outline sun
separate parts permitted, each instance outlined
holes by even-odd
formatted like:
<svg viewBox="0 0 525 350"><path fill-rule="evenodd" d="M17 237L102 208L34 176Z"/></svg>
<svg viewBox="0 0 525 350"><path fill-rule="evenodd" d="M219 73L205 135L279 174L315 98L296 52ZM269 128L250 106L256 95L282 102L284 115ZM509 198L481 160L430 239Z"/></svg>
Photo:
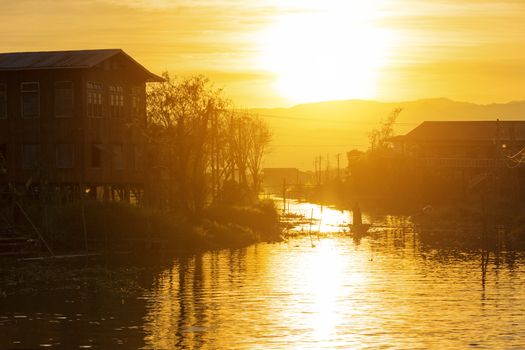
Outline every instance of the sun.
<svg viewBox="0 0 525 350"><path fill-rule="evenodd" d="M259 64L277 77L275 86L281 96L295 103L354 98L370 99L375 97L380 71L387 63L389 49L390 33L375 24L378 15L377 2L371 1L318 1L315 6L299 12L291 10L288 14L279 16L262 35L262 53Z"/></svg>

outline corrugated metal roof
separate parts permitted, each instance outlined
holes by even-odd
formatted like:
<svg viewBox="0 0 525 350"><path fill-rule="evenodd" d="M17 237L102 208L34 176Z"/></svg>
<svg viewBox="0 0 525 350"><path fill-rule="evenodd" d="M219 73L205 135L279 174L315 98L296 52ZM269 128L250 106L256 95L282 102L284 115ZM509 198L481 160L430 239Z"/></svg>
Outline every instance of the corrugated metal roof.
<svg viewBox="0 0 525 350"><path fill-rule="evenodd" d="M403 139L409 141L490 141L498 138L501 140L509 140L513 139L520 140L525 140L525 121L426 121L405 135Z"/></svg>
<svg viewBox="0 0 525 350"><path fill-rule="evenodd" d="M43 69L60 69L83 68L91 68L112 57L118 54L123 54L146 73L150 81L162 81L162 78L150 72L128 55L122 49L98 49L94 50L57 51L37 52L0 53L0 71L11 71Z"/></svg>
<svg viewBox="0 0 525 350"><path fill-rule="evenodd" d="M101 50L90 50L68 51L38 52L30 52L4 53L0 54L0 70L13 70L36 69L65 68L90 68L117 54L122 52L122 50L116 49L105 49Z"/></svg>

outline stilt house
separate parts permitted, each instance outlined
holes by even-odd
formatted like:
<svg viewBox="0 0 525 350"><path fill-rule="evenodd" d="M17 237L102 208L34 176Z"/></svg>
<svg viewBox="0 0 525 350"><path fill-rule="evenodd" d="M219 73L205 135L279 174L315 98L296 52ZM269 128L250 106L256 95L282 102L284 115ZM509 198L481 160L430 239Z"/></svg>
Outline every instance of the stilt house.
<svg viewBox="0 0 525 350"><path fill-rule="evenodd" d="M162 82L162 78L152 73L120 49L9 53L0 54L0 187L43 183L58 187L68 186L80 189L112 188L121 189L125 193L141 187L145 179L144 138L142 132L146 125L145 90L146 82Z"/></svg>

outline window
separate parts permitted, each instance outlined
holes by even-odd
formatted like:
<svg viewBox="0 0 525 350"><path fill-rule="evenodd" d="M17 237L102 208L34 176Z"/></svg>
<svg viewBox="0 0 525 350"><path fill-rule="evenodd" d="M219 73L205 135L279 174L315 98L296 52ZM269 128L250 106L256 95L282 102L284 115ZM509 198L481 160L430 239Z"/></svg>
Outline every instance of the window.
<svg viewBox="0 0 525 350"><path fill-rule="evenodd" d="M102 99L103 87L102 83L94 82L87 82L87 109L89 117L103 117L102 110Z"/></svg>
<svg viewBox="0 0 525 350"><path fill-rule="evenodd" d="M143 96L141 92L143 90L139 87L133 87L132 90L132 114L134 117L141 116L143 113L143 108L144 104L143 103Z"/></svg>
<svg viewBox="0 0 525 350"><path fill-rule="evenodd" d="M74 144L56 144L56 167L62 169L74 168Z"/></svg>
<svg viewBox="0 0 525 350"><path fill-rule="evenodd" d="M8 160L7 159L7 144L0 144L0 162Z"/></svg>
<svg viewBox="0 0 525 350"><path fill-rule="evenodd" d="M124 112L124 99L123 90L122 86L110 86L109 88L110 100L110 115L113 117L122 117Z"/></svg>
<svg viewBox="0 0 525 350"><path fill-rule="evenodd" d="M0 144L0 175L7 173L7 144Z"/></svg>
<svg viewBox="0 0 525 350"><path fill-rule="evenodd" d="M91 167L94 168L101 168L102 166L102 156L103 146L100 144L92 144L91 151Z"/></svg>
<svg viewBox="0 0 525 350"><path fill-rule="evenodd" d="M40 111L40 101L39 82L25 82L21 84L22 113L22 118L38 118Z"/></svg>
<svg viewBox="0 0 525 350"><path fill-rule="evenodd" d="M73 83L69 81L62 81L58 82L55 82L55 92L54 99L55 117L72 117L73 113Z"/></svg>
<svg viewBox="0 0 525 350"><path fill-rule="evenodd" d="M139 171L143 170L143 161L144 163L143 149L144 148L139 145L133 145L133 169L137 171Z"/></svg>
<svg viewBox="0 0 525 350"><path fill-rule="evenodd" d="M121 170L125 168L125 163L123 150L123 146L120 144L116 144L112 145L112 164L114 169Z"/></svg>
<svg viewBox="0 0 525 350"><path fill-rule="evenodd" d="M40 145L36 144L24 144L22 147L22 168L27 169L34 169L38 168L39 164L40 152Z"/></svg>
<svg viewBox="0 0 525 350"><path fill-rule="evenodd" d="M7 88L6 84L0 83L0 119L6 119L7 117Z"/></svg>

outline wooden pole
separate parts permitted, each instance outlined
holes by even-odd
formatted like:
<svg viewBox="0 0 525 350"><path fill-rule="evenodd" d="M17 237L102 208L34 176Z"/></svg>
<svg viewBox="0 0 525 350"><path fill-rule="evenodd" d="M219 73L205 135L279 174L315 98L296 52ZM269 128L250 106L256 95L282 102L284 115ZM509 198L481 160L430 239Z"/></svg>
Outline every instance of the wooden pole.
<svg viewBox="0 0 525 350"><path fill-rule="evenodd" d="M82 196L80 200L81 202L81 210L82 218L83 232L85 247L86 255L87 257L88 252L88 248L87 229L86 221L85 208L84 202L82 198Z"/></svg>
<svg viewBox="0 0 525 350"><path fill-rule="evenodd" d="M311 208L311 214L309 224L309 235L311 236L312 227L313 215L313 208Z"/></svg>
<svg viewBox="0 0 525 350"><path fill-rule="evenodd" d="M50 254L51 256L55 256L54 252L53 251L44 238L38 229L35 225L22 207L17 201L16 205L19 209L24 217L29 223L35 232Z"/></svg>
<svg viewBox="0 0 525 350"><path fill-rule="evenodd" d="M320 240L319 235L320 237L320 230L322 222L323 212L323 205L321 205L321 209L319 221L317 236L318 240Z"/></svg>
<svg viewBox="0 0 525 350"><path fill-rule="evenodd" d="M337 155L336 153L337 161L337 176L339 182L340 179L340 158L341 154L339 152Z"/></svg>
<svg viewBox="0 0 525 350"><path fill-rule="evenodd" d="M327 159L326 170L326 174L325 181L328 183L330 179L329 171L330 167L330 157L328 152L326 158Z"/></svg>
<svg viewBox="0 0 525 350"><path fill-rule="evenodd" d="M286 212L286 180L284 177L283 182L283 187L282 191L283 197L283 216Z"/></svg>

